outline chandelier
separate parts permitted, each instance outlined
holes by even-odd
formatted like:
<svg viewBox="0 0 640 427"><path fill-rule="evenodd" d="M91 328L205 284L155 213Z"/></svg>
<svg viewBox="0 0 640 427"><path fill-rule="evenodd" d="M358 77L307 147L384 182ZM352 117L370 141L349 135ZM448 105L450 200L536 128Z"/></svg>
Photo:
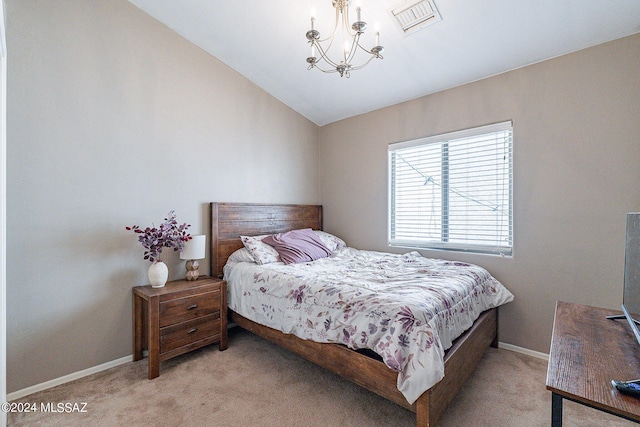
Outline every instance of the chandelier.
<svg viewBox="0 0 640 427"><path fill-rule="evenodd" d="M361 69L375 58L383 59L381 54L384 49L379 42L379 31L375 35L375 45L369 51L360 44L360 38L368 25L361 18L361 9L358 5L356 8L357 20L349 26L349 10L350 0L332 0L332 4L335 9L335 22L334 29L328 37L321 39L320 34L315 28L315 16L311 15L311 30L307 31L306 37L311 46L311 55L305 60L309 63L308 70L316 68L325 73L339 73L340 77L350 77L350 72ZM343 51L337 55L340 59L334 60L327 55L334 42L339 43L338 30L340 26L343 49L333 49ZM367 55L358 66L353 64L357 54L361 57ZM316 58L316 50L321 57Z"/></svg>

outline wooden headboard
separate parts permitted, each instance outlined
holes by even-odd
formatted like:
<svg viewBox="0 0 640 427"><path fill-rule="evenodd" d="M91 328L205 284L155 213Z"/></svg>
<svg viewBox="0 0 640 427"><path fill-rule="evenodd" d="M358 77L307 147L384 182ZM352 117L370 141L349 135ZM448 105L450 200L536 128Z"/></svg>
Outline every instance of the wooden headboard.
<svg viewBox="0 0 640 427"><path fill-rule="evenodd" d="M264 204L230 203L211 202L210 207L210 273L214 277L222 277L224 266L229 256L235 251L243 247L240 237L242 235L250 236L277 233L300 228L311 228L317 230L322 230L322 205Z"/></svg>

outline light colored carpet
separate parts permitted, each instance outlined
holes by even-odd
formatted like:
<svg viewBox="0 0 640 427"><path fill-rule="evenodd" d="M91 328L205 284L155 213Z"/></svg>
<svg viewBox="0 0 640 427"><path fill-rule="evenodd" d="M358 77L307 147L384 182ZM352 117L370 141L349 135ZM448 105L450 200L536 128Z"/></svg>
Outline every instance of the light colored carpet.
<svg viewBox="0 0 640 427"><path fill-rule="evenodd" d="M415 426L414 414L239 328L230 329L228 350L221 352L213 345L162 363L160 378L147 380L147 360L133 362L22 398L19 402L35 404L37 413L8 413L8 426L308 426L399 426ZM505 350L490 348L473 375L439 423L439 427L480 426L550 426L550 393L545 389L546 361ZM565 426L631 426L635 424L596 410L565 401L564 414ZM78 403L86 402L86 413L42 413L40 404Z"/></svg>

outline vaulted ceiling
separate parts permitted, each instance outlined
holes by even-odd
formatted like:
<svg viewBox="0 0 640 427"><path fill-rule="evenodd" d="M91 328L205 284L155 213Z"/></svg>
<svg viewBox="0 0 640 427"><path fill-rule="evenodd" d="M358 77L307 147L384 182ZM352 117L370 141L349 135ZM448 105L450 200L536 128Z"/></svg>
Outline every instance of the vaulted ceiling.
<svg viewBox="0 0 640 427"><path fill-rule="evenodd" d="M310 48L304 35L310 28L310 12L315 9L316 27L323 37L332 30L335 12L330 0L128 0L144 11L220 60L290 107L317 124L322 125L457 86L612 40L640 32L640 0L433 0L441 17L441 21L406 36L392 19L391 10L406 0L361 0L362 18L369 26L362 39L366 48L374 45L374 25L380 25L380 44L384 46L383 60L376 59L363 69L352 72L350 78L306 69Z"/></svg>

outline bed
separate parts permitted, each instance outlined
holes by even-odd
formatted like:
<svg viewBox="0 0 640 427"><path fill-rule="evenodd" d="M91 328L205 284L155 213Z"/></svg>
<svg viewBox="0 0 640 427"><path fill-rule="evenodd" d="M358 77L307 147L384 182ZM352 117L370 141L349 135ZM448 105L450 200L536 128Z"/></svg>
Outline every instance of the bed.
<svg viewBox="0 0 640 427"><path fill-rule="evenodd" d="M380 357L367 350L354 350L342 344L319 342L299 338L295 335L281 332L274 328L255 322L233 310L229 310L230 320L237 325L277 344L319 365L416 413L416 423L418 427L434 426L476 366L489 346L497 346L498 328L498 308L492 308L481 313L470 328L457 338L443 355L443 366L444 378L410 401L398 387L400 380L398 372L389 368ZM210 238L211 252L211 274L219 277L223 276L223 268L232 254L244 246L239 236L258 236L308 228L322 231L322 207L317 205L248 204L236 203L214 203L210 203L211 234Z"/></svg>

